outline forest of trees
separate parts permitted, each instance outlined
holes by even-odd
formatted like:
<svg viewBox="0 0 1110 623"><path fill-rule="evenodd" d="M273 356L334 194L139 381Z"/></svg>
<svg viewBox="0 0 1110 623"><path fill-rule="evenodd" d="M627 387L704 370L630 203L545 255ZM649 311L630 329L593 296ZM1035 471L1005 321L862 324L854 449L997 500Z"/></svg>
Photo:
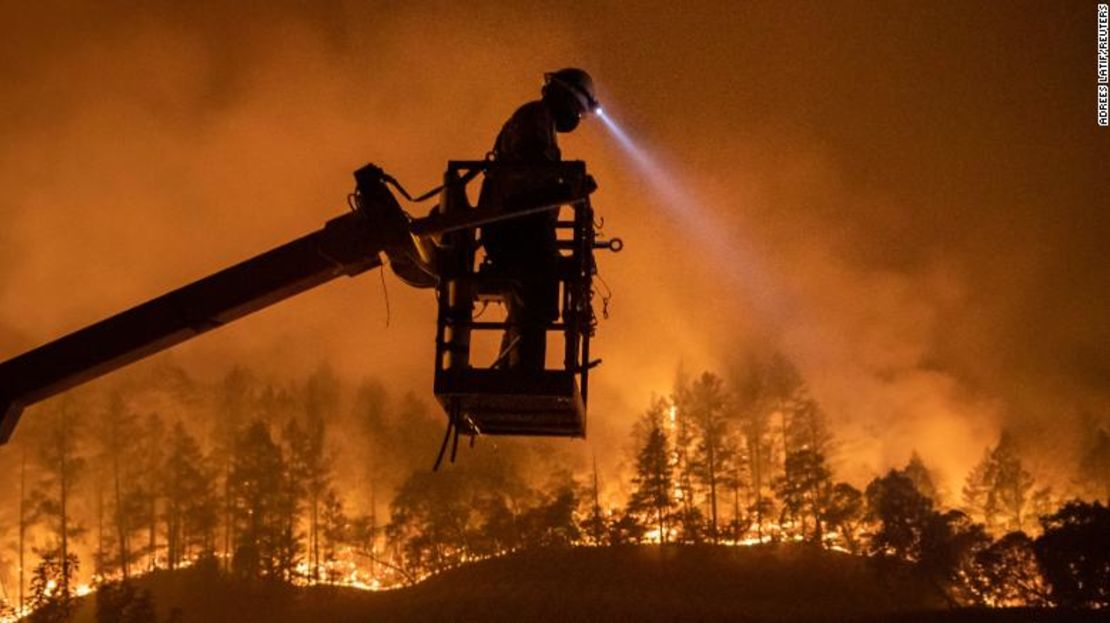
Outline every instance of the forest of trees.
<svg viewBox="0 0 1110 623"><path fill-rule="evenodd" d="M1110 606L1110 510L1100 502L1110 496L1110 436L1097 427L1074 466L1073 490L1056 494L1030 474L1017 439L1005 432L986 449L953 507L939 494L934 474L918 455L860 488L835 477L836 438L825 413L798 370L782 355L752 360L725 378L711 372L678 379L667 395L654 398L632 428L625 471L601 475L595 461L575 460L534 442L498 442L495 451L469 453L459 463L433 474L430 467L443 422L419 400L370 381L348 388L326 367L296 382L274 382L237 367L216 383L201 383L165 362L108 389L74 392L33 412L0 457L11 477L2 516L0 560L4 611L11 614L29 607L40 620L64 620L75 596L95 585L106 608L150 609L125 581L152 570L205 565L241 582L342 583L373 587L403 585L474 559L531 547L610 546L647 542L686 544L746 544L798 542L870 557L878 564L928 577L956 605ZM609 479L622 479L623 500L603 493L602 485Z"/></svg>

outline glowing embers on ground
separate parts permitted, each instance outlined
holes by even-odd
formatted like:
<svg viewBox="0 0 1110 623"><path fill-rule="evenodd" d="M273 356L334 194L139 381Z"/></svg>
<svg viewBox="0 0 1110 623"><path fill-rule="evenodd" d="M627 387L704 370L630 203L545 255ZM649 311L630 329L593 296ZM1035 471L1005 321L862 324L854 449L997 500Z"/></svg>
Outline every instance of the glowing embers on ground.
<svg viewBox="0 0 1110 623"><path fill-rule="evenodd" d="M296 567L296 575L292 584L299 587L320 586L334 586L366 591L383 591L392 590L420 583L443 572L427 572L404 579L381 564L375 565L377 576L367 567L361 566L358 559L366 557L352 548L342 548L337 554L337 558L322 561L317 571L318 579L312 579L312 565L306 561L300 561ZM773 522L765 524L762 538L747 533L741 539L729 538L720 539L717 544L722 546L745 547L776 542L801 542L804 538L792 532L794 528L790 523L782 525ZM123 578L117 574L110 577L94 576L89 582L76 585L75 597L85 597L94 594L100 586L108 582L118 581ZM489 555L466 554L459 559L459 566L512 554L517 550L508 550ZM850 552L840 544L840 536L834 532L824 534L824 545L826 549L846 553ZM0 623L13 623L29 616L33 612L27 607L24 612L0 617ZM643 543L661 544L660 533L657 528L646 532ZM180 570L195 565L200 559L195 557L181 561L176 568ZM132 578L140 578L151 573L168 571L166 567L157 567L148 571L132 575ZM676 529L670 527L666 543L675 543L678 535ZM48 585L48 591L58 590L56 582L52 579ZM619 509L610 509L609 516L619 515ZM583 542L574 547L598 547ZM218 559L223 560L223 556L217 555Z"/></svg>
<svg viewBox="0 0 1110 623"><path fill-rule="evenodd" d="M346 547L339 550L336 558L321 561L317 574L318 578L313 580L310 562L300 561L295 568L296 575L290 584L298 587L319 586L335 586L367 591L383 591L397 589L424 581L435 574L429 573L409 578L390 570L386 565L374 565L375 572L371 573L371 567L360 564L359 559L366 557L352 548ZM75 599L94 595L103 584L120 581L124 578L119 572L106 576L94 575L86 582L76 584L73 592ZM8 614L0 614L0 623L13 623L24 619L33 613L33 609L26 605L21 612L16 607ZM154 573L171 571L163 558L159 557L153 561L154 567L141 572L131 574L130 579L137 579ZM177 562L174 570L183 570L196 565L201 559L195 555ZM58 583L51 578L46 585L45 592L48 596L58 590ZM222 567L226 561L226 557L216 552L214 556ZM469 556L462 559L462 563L473 562L485 558Z"/></svg>
<svg viewBox="0 0 1110 623"><path fill-rule="evenodd" d="M321 562L315 573L311 563L304 559L297 564L291 584L300 587L324 586L341 587L365 591L386 591L412 586L453 568L514 553L513 549L501 551L488 555L479 555L467 552L460 554L457 559L458 564L438 571L424 571L408 574L403 573L393 566L395 561L380 561L353 547L346 546L337 549L334 554ZM717 545L735 547L757 546L762 544L800 542L804 540L798 532L798 526L789 521L781 523L764 522L760 537L753 527L739 535L731 535L718 540ZM121 580L120 573L108 576L93 575L88 581L75 585L75 597L91 596L104 584ZM641 542L649 544L666 543L681 547L679 529L673 525L668 527L665 542L658 528L648 531ZM839 534L835 532L825 532L822 544L826 549L848 553ZM140 578L151 573L163 573L169 570L164 558L158 557L151 561L153 568L130 577ZM678 412L672 407L665 412L664 424L672 430L679 424ZM191 555L179 562L174 569L181 570L195 566L202 558ZM23 612L0 617L0 623L13 623L31 614L29 607ZM609 512L603 512L608 520L621 515L622 511L619 505L606 504ZM221 569L229 561L218 552L214 556ZM597 547L600 545L578 542L574 547ZM57 591L57 582L50 580L48 591ZM680 486L676 493L682 494Z"/></svg>
<svg viewBox="0 0 1110 623"><path fill-rule="evenodd" d="M783 524L775 522L769 522L763 525L762 536L753 529L747 531L738 538L734 536L722 536L714 543L709 537L705 537L705 542L727 547L748 547L778 543L806 543L806 537L796 531L794 526L790 521ZM645 532L643 542L651 544L673 544L680 547L686 543L680 542L680 528L672 525L666 529L667 537L665 543L661 538L661 533L658 527ZM822 547L827 550L848 554L853 554L851 550L844 545L840 534L834 531L830 531L823 534L822 541Z"/></svg>

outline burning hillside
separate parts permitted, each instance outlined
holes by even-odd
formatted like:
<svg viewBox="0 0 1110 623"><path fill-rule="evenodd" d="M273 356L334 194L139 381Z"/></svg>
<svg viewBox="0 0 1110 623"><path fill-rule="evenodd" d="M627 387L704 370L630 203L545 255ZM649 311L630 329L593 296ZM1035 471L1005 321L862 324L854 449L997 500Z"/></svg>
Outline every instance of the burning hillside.
<svg viewBox="0 0 1110 623"><path fill-rule="evenodd" d="M800 546L768 546L738 550L710 547L641 546L618 548L585 548L534 550L469 565L433 578L415 587L371 595L342 588L320 587L309 590L236 585L199 572L158 573L137 583L139 590L150 590L153 615L165 617L176 611L176 621L227 623L390 620L403 621L605 621L740 620L755 623L765 621L890 621L926 623L956 621L1074 621L1097 620L1096 613L1023 610L957 611L946 609L944 600L931 586L900 569L877 569L848 555L823 552ZM96 602L90 598L74 619L76 623L95 621Z"/></svg>
<svg viewBox="0 0 1110 623"><path fill-rule="evenodd" d="M841 560L855 570L877 565L903 570L908 582L959 606L1106 606L1108 593L1098 567L1075 567L1075 561L1109 550L1098 545L1110 518L1102 505L1066 501L1073 496L1096 497L1104 490L1107 443L1095 441L1073 468L1074 487L1057 493L1029 469L1013 439L1005 436L987 448L980 464L968 474L959 500L941 490L928 465L915 455L903 467L855 485L836 473L837 434L789 361L780 356L728 383L710 372L679 382L667 397L653 401L629 432L626 467L611 472L553 442L479 438L476 447L461 449L459 463L430 471L443 421L412 395L398 396L370 380L352 387L324 367L306 379L278 383L236 367L217 384L202 383L170 364L155 365L104 393L87 391L39 409L14 441L16 484L6 579L8 608L65 613L77 595L118 591L130 581L199 566L216 581L243 586L339 587L375 591L441 582L439 575L488 559L548 548L574 548L583 557L602 557L635 544L722 545L739 552L768 545L808 544L803 560ZM761 554L719 554L729 560L757 561Z"/></svg>

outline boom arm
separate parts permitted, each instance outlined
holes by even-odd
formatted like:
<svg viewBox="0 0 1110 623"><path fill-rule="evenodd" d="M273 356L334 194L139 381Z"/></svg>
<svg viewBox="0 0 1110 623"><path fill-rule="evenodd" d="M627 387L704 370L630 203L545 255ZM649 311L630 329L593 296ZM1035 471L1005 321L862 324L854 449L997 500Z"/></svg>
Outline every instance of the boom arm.
<svg viewBox="0 0 1110 623"><path fill-rule="evenodd" d="M359 210L328 221L322 229L73 333L0 364L0 444L8 441L25 407L45 399L343 275L353 276L381 265L380 252L403 253L409 241L405 215L384 182L384 173L372 164L358 171Z"/></svg>
<svg viewBox="0 0 1110 623"><path fill-rule="evenodd" d="M343 275L352 276L381 265L382 242L360 214L353 213L329 221L322 229L80 330L0 364L0 443L7 442L24 407L66 390Z"/></svg>

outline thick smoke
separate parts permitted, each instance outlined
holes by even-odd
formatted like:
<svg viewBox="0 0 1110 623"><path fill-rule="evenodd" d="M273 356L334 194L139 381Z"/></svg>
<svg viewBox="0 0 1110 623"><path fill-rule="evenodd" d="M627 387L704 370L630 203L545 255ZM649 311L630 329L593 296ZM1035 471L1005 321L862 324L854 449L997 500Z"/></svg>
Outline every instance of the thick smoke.
<svg viewBox="0 0 1110 623"><path fill-rule="evenodd" d="M596 126L563 140L565 156L587 160L602 185L595 199L609 234L624 237L628 251L602 260L602 274L614 291L611 322L602 323L597 348L606 362L596 375L591 435L605 468L620 460L607 452L654 393L667 392L677 364L725 372L748 349L780 349L796 361L839 429L843 475L860 480L919 451L955 484L1002 427L1014 429L1040 454L1069 462L1081 416L1105 419L1110 371L1110 274L1104 254L1107 142L1094 127L1089 16L1054 7L856 7L851 11L750 3L722 10L688 3L629 9L594 3L559 8L328 2L232 6L201 2L140 9L101 3L63 10L44 3L6 7L0 61L5 88L0 126L0 344L3 358L311 230L342 211L352 169L370 159L414 187L435 185L445 159L481 157L513 106L535 96L542 71L577 63L595 72L607 109L659 157L750 260L751 289L731 287L720 275L731 269L688 236ZM430 390L433 300L386 276L392 310L388 329L380 281L373 276L330 285L177 349L175 357L201 377L222 375L230 361L247 362L269 373L306 375L324 360L351 381L367 375L427 394Z"/></svg>

